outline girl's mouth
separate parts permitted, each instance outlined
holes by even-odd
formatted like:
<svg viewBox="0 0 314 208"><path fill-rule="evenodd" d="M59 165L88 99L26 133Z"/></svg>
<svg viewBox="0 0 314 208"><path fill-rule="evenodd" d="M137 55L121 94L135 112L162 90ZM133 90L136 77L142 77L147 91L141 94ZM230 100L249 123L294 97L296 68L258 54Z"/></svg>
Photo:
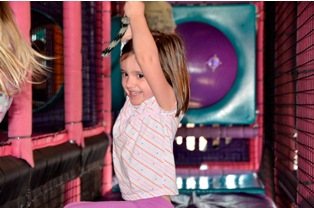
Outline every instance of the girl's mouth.
<svg viewBox="0 0 314 208"><path fill-rule="evenodd" d="M131 91L130 94L133 95L137 95L141 93L138 91Z"/></svg>

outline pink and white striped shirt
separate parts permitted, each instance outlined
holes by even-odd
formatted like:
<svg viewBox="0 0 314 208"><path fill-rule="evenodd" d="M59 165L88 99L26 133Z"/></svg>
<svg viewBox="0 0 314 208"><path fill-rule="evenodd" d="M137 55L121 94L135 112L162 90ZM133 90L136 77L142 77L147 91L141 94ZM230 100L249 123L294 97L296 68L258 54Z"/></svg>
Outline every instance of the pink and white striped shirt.
<svg viewBox="0 0 314 208"><path fill-rule="evenodd" d="M135 200L160 196L165 195L178 195L178 189L176 185L176 178L175 165L173 153L173 142L179 123L183 116L175 117L176 110L169 112L162 110L154 97L150 98L138 106L133 106L127 97L126 101L117 119L113 128L113 160L115 173L118 181L122 196L126 200Z"/></svg>

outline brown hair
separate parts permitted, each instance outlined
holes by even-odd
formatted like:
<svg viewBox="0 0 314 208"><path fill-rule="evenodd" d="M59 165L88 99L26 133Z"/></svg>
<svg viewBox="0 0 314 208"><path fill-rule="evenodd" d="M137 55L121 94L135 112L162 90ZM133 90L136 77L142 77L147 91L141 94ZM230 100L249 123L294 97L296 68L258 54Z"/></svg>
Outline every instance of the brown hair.
<svg viewBox="0 0 314 208"><path fill-rule="evenodd" d="M8 2L1 1L0 4L0 92L5 93L9 95L13 95L21 91L22 85L26 82L33 83L31 75L35 77L46 73L46 67L41 64L41 60L46 59L51 59L35 51L27 40L21 33L15 21L12 10Z"/></svg>
<svg viewBox="0 0 314 208"><path fill-rule="evenodd" d="M172 87L175 93L177 101L177 111L176 116L180 115L181 112L184 113L187 111L190 97L190 89L189 76L187 68L185 51L185 47L183 42L180 36L175 33L167 34L159 32L153 31L152 34L158 49L159 56L160 62L164 75L168 82ZM123 47L121 55L121 59L124 59L126 54L134 53L133 43L130 39Z"/></svg>

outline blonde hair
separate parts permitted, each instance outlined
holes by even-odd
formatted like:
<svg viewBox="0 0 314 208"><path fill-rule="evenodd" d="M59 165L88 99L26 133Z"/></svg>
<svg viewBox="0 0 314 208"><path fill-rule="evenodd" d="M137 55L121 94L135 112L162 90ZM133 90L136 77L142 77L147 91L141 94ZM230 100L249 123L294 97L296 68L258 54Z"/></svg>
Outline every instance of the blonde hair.
<svg viewBox="0 0 314 208"><path fill-rule="evenodd" d="M11 96L21 91L23 85L27 82L33 83L32 76L35 77L46 74L47 69L41 62L41 60L46 59L51 59L39 53L32 48L30 43L27 40L21 33L15 21L12 10L8 2L1 1L0 4L0 92L7 94Z"/></svg>
<svg viewBox="0 0 314 208"><path fill-rule="evenodd" d="M186 112L188 108L190 97L190 87L189 76L187 68L186 59L186 53L184 44L180 36L176 33L166 34L161 32L153 31L152 34L158 49L158 52L161 66L164 74L168 82L172 87L175 93L177 101L177 109L176 116ZM127 58L127 54L134 53L133 43L131 39L125 45L122 50L121 59Z"/></svg>

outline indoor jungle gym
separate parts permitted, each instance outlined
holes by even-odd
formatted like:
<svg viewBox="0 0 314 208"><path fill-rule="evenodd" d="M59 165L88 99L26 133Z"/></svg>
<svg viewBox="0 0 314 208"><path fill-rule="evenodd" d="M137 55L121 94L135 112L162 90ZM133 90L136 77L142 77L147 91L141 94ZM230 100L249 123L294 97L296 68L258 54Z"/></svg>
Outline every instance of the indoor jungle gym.
<svg viewBox="0 0 314 208"><path fill-rule="evenodd" d="M189 108L181 122L173 144L179 195L170 197L174 207L231 208L314 208L314 71L311 67L314 63L314 3L305 1L269 1L168 1L176 27L175 31L181 36L185 44L190 81L191 96ZM10 5L13 10L17 24L34 48L46 55L56 57L43 63L51 69L43 83L39 84L27 84L14 99L10 108L0 125L0 208L32 207L37 208L60 208L71 202L90 201L122 200L112 163L112 126L124 102L125 95L121 86L120 57L120 46L115 47L108 57L102 57L101 53L110 43L120 30L124 1L11 1Z"/></svg>

